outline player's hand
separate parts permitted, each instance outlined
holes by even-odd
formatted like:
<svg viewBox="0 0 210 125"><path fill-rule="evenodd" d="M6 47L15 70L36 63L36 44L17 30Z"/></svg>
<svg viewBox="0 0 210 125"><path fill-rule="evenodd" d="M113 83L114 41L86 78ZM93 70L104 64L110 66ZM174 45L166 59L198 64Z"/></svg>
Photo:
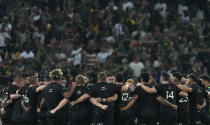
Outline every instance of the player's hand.
<svg viewBox="0 0 210 125"><path fill-rule="evenodd" d="M2 108L5 108L5 106L7 102L7 101L4 100L1 105Z"/></svg>
<svg viewBox="0 0 210 125"><path fill-rule="evenodd" d="M1 116L5 115L5 109L3 107L1 110Z"/></svg>
<svg viewBox="0 0 210 125"><path fill-rule="evenodd" d="M139 82L135 85L140 86L141 86L141 83Z"/></svg>
<svg viewBox="0 0 210 125"><path fill-rule="evenodd" d="M124 91L128 91L129 87L129 84L127 84L122 87L124 87Z"/></svg>
<svg viewBox="0 0 210 125"><path fill-rule="evenodd" d="M13 103L13 100L11 99L6 102L10 104Z"/></svg>
<svg viewBox="0 0 210 125"><path fill-rule="evenodd" d="M138 123L138 118L135 118L134 123L137 125Z"/></svg>
<svg viewBox="0 0 210 125"><path fill-rule="evenodd" d="M41 109L39 108L37 108L37 112L40 113L41 111Z"/></svg>
<svg viewBox="0 0 210 125"><path fill-rule="evenodd" d="M72 88L75 88L77 86L76 82L72 82Z"/></svg>
<svg viewBox="0 0 210 125"><path fill-rule="evenodd" d="M55 114L56 113L56 109L55 111L54 109L50 111L50 114Z"/></svg>
<svg viewBox="0 0 210 125"><path fill-rule="evenodd" d="M173 84L177 84L175 81L175 77L174 79L173 75L170 75L170 80Z"/></svg>
<svg viewBox="0 0 210 125"><path fill-rule="evenodd" d="M103 105L101 108L101 109L106 110L108 109L108 106L107 105Z"/></svg>
<svg viewBox="0 0 210 125"><path fill-rule="evenodd" d="M178 109L178 106L177 105L173 105L172 108L176 110Z"/></svg>
<svg viewBox="0 0 210 125"><path fill-rule="evenodd" d="M201 110L202 109L200 105L199 104L195 107L199 110Z"/></svg>
<svg viewBox="0 0 210 125"><path fill-rule="evenodd" d="M72 107L76 105L76 103L77 102L73 101L71 102L70 103L70 104Z"/></svg>
<svg viewBox="0 0 210 125"><path fill-rule="evenodd" d="M25 108L24 109L25 112L30 112L31 108L32 107L27 107Z"/></svg>
<svg viewBox="0 0 210 125"><path fill-rule="evenodd" d="M121 107L120 109L121 111L125 111L126 110L125 107Z"/></svg>
<svg viewBox="0 0 210 125"><path fill-rule="evenodd" d="M102 102L102 98L98 97L97 99L96 97L96 100L98 103Z"/></svg>

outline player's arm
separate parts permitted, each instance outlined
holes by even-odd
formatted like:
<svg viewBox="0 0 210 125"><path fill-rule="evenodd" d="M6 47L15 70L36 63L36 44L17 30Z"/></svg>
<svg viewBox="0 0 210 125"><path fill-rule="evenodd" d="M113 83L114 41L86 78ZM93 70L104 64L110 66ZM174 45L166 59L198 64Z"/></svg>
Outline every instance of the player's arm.
<svg viewBox="0 0 210 125"><path fill-rule="evenodd" d="M23 109L25 112L29 112L31 108L32 107L26 107L23 100L21 101L21 105Z"/></svg>
<svg viewBox="0 0 210 125"><path fill-rule="evenodd" d="M177 105L171 103L167 101L167 100L160 96L156 97L156 99L162 104L172 108L176 110L177 110Z"/></svg>
<svg viewBox="0 0 210 125"><path fill-rule="evenodd" d="M192 92L192 88L190 88L185 85L179 85L181 84L177 85L177 87L183 91L190 93Z"/></svg>
<svg viewBox="0 0 210 125"><path fill-rule="evenodd" d="M17 93L11 94L10 95L10 99L14 100L20 98L21 97L21 93L20 95L22 89L19 89L15 92Z"/></svg>
<svg viewBox="0 0 210 125"><path fill-rule="evenodd" d="M181 82L185 84L187 84L188 79L187 79L183 77L182 76Z"/></svg>
<svg viewBox="0 0 210 125"><path fill-rule="evenodd" d="M51 114L55 114L55 113L66 105L69 101L69 100L65 98L57 105L58 106L50 111Z"/></svg>
<svg viewBox="0 0 210 125"><path fill-rule="evenodd" d="M39 92L44 90L47 85L42 85L36 88L36 92L39 93Z"/></svg>
<svg viewBox="0 0 210 125"><path fill-rule="evenodd" d="M18 94L18 90L16 94L10 94L10 99L14 100L20 98L21 96L22 95Z"/></svg>
<svg viewBox="0 0 210 125"><path fill-rule="evenodd" d="M188 93L187 93L183 91L182 91L178 94L183 97L188 97Z"/></svg>
<svg viewBox="0 0 210 125"><path fill-rule="evenodd" d="M135 94L132 98L130 102L124 107L120 108L122 110L120 111L125 111L129 109L130 107L134 105L134 104L138 98L138 95Z"/></svg>
<svg viewBox="0 0 210 125"><path fill-rule="evenodd" d="M155 87L150 88L142 84L139 84L139 87L140 85L142 89L148 93L152 94L157 93L157 91Z"/></svg>
<svg viewBox="0 0 210 125"><path fill-rule="evenodd" d="M64 97L66 98L70 98L73 94L74 91L76 87L76 83L73 82L72 85L71 89L63 94Z"/></svg>
<svg viewBox="0 0 210 125"><path fill-rule="evenodd" d="M115 102L117 100L118 96L118 94L114 94L113 96L105 99L102 99L102 101L107 102Z"/></svg>
<svg viewBox="0 0 210 125"><path fill-rule="evenodd" d="M121 92L124 92L128 90L129 89L129 85L125 85L121 87Z"/></svg>
<svg viewBox="0 0 210 125"><path fill-rule="evenodd" d="M105 110L109 107L106 105L104 105L96 101L96 99L92 97L92 98L89 99L92 104L104 110Z"/></svg>
<svg viewBox="0 0 210 125"><path fill-rule="evenodd" d="M206 101L207 100L203 99L203 102L200 106L198 103L197 108L199 110L200 110L206 107Z"/></svg>
<svg viewBox="0 0 210 125"><path fill-rule="evenodd" d="M69 103L73 106L86 100L91 97L89 94L83 94L80 98L74 101L73 101Z"/></svg>
<svg viewBox="0 0 210 125"><path fill-rule="evenodd" d="M45 98L43 96L39 107L37 110L37 112L41 112L42 108L43 109L45 101Z"/></svg>
<svg viewBox="0 0 210 125"><path fill-rule="evenodd" d="M13 104L13 100L11 99L7 101L5 100L4 99L1 105L2 108L6 108L10 105Z"/></svg>
<svg viewBox="0 0 210 125"><path fill-rule="evenodd" d="M210 99L210 92L206 91L207 93L207 95Z"/></svg>

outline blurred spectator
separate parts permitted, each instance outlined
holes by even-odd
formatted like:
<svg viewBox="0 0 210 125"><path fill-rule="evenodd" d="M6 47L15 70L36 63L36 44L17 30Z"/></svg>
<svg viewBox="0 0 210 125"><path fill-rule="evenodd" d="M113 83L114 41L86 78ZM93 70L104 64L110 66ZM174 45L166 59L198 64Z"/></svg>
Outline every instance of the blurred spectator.
<svg viewBox="0 0 210 125"><path fill-rule="evenodd" d="M58 50L55 54L56 59L59 61L64 60L62 59L67 59L67 57L65 53L63 52L61 51L63 50Z"/></svg>
<svg viewBox="0 0 210 125"><path fill-rule="evenodd" d="M2 58L0 54L0 64L3 60Z"/></svg>
<svg viewBox="0 0 210 125"><path fill-rule="evenodd" d="M86 67L91 68L92 67L93 68L97 68L98 66L99 61L97 57L97 53L96 52L95 53L96 49L94 44L89 44L88 47L87 51L84 56L84 61L83 62Z"/></svg>
<svg viewBox="0 0 210 125"><path fill-rule="evenodd" d="M116 23L114 27L115 35L117 38L121 35L123 35L124 34L123 29L123 19L120 19L118 23Z"/></svg>
<svg viewBox="0 0 210 125"><path fill-rule="evenodd" d="M155 10L159 13L161 17L166 18L167 14L167 4L165 2L161 2L161 0L157 0L157 2L154 7L154 11Z"/></svg>
<svg viewBox="0 0 210 125"><path fill-rule="evenodd" d="M78 45L76 46L75 47L72 52L72 54L74 62L73 61L74 66L81 65L82 61L82 55L81 51L82 53L82 48Z"/></svg>
<svg viewBox="0 0 210 125"><path fill-rule="evenodd" d="M20 58L27 59L33 59L35 57L35 53L34 55L33 51L30 50L30 48L26 48L26 50L25 50L20 54Z"/></svg>
<svg viewBox="0 0 210 125"><path fill-rule="evenodd" d="M135 56L134 60L129 64L129 68L131 68L133 72L133 77L135 78L139 78L141 74L141 71L145 68L143 63L139 61L141 60L140 59L139 56Z"/></svg>
<svg viewBox="0 0 210 125"><path fill-rule="evenodd" d="M1 27L0 32L0 47L6 47L8 43L9 39L11 39L11 37L8 33L8 32L5 31L6 26L4 23Z"/></svg>
<svg viewBox="0 0 210 125"><path fill-rule="evenodd" d="M111 53L108 53L104 47L102 47L101 46L100 51L97 55L98 59L99 57L99 62L102 64L106 63L106 61L107 57L111 55Z"/></svg>
<svg viewBox="0 0 210 125"><path fill-rule="evenodd" d="M130 9L134 8L134 6L132 2L128 0L124 0L124 3L122 4L122 8L125 12L128 8Z"/></svg>
<svg viewBox="0 0 210 125"><path fill-rule="evenodd" d="M3 16L3 21L0 25L0 30L4 24L5 27L5 31L7 32L10 32L12 29L12 25L10 24L7 16L5 16L4 18Z"/></svg>
<svg viewBox="0 0 210 125"><path fill-rule="evenodd" d="M105 8L112 11L114 11L118 10L118 8L113 1L111 1L107 4L109 5Z"/></svg>
<svg viewBox="0 0 210 125"><path fill-rule="evenodd" d="M158 58L153 62L153 67L155 68L159 68L161 65L162 59L161 61L161 56L156 57Z"/></svg>

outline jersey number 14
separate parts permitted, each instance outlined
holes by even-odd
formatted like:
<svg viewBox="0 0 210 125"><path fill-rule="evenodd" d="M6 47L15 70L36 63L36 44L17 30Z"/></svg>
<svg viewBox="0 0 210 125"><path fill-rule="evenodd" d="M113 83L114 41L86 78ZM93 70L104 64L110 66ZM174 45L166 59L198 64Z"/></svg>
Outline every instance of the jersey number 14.
<svg viewBox="0 0 210 125"><path fill-rule="evenodd" d="M166 91L166 99L170 99L168 98L174 99L174 93L175 92L171 91L172 92Z"/></svg>

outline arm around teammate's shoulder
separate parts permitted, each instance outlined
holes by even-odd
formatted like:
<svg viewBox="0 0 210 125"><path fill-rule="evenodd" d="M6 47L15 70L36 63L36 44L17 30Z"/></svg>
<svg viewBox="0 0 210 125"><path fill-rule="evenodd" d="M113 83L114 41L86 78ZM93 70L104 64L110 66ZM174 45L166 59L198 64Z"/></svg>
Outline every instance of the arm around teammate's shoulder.
<svg viewBox="0 0 210 125"><path fill-rule="evenodd" d="M154 87L151 88L146 86L143 84L139 84L139 85L142 89L148 93L152 94L157 93L157 89Z"/></svg>

